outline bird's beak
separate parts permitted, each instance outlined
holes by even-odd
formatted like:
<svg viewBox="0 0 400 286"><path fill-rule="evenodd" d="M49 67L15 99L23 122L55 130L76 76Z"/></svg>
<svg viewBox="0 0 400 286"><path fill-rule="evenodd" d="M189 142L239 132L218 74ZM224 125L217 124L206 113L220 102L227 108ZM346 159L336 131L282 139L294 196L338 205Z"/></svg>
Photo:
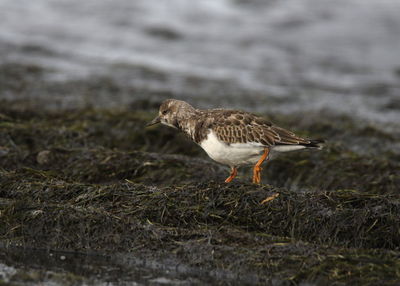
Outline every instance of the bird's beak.
<svg viewBox="0 0 400 286"><path fill-rule="evenodd" d="M146 127L154 125L160 123L161 121L159 116L156 117L150 122L146 124Z"/></svg>

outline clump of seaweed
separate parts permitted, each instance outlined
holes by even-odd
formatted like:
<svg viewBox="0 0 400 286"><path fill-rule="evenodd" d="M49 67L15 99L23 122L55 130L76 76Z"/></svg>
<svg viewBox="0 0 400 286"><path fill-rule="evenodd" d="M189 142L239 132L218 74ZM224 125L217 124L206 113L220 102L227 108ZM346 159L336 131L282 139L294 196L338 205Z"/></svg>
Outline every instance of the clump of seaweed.
<svg viewBox="0 0 400 286"><path fill-rule="evenodd" d="M254 274L260 283L276 281L361 284L365 285L394 284L400 279L400 200L397 187L399 183L398 161L373 154L367 155L346 148L346 144L328 143L324 151L311 153L295 153L278 158L265 166L265 180L277 186L265 185L259 186L247 183L241 178L231 184L221 183L227 174L227 168L212 163L197 146L169 128L144 128L145 123L154 116L148 112L128 110L103 110L89 109L54 113L28 109L3 102L0 106L0 241L9 245L69 250L132 253L136 256L155 257L160 260L172 257L188 265L205 269L221 269L241 274ZM338 130L333 128L316 128L315 132L323 137L325 131L334 137ZM367 130L362 136L375 137L375 133ZM397 138L391 137L384 140L396 142Z"/></svg>
<svg viewBox="0 0 400 286"><path fill-rule="evenodd" d="M128 211L131 216L142 221L150 221L168 226L189 229L193 227L227 224L249 231L261 232L313 242L344 247L378 248L397 249L400 244L400 200L394 195L378 195L365 193L354 190L340 190L315 192L309 191L297 192L274 188L270 186L258 187L243 183L230 185L217 183L209 183L178 185L163 188L151 187L134 183L128 177L127 181L104 185L91 185L87 183L68 183L48 173L35 172L30 169L3 174L0 186L2 198L32 200L38 203L60 203L65 196L69 201L64 203L82 207L83 211L89 208L100 208L117 216L124 215L124 211ZM273 197L270 202L262 203L264 199L279 193L277 198ZM29 180L23 179L30 176Z"/></svg>
<svg viewBox="0 0 400 286"><path fill-rule="evenodd" d="M0 234L3 240L15 245L23 244L27 246L80 250L93 249L105 251L152 251L164 253L173 252L188 263L195 261L197 266L226 269L234 269L239 261L243 264L243 270L255 272L266 280L270 272L281 279L291 279L295 281L313 281L321 279L331 281L362 281L359 275L367 272L369 267L381 272L373 274L372 278L390 281L400 278L397 272L399 253L385 250L398 248L400 207L399 200L391 196L367 195L356 191L306 192L297 193L268 186L258 187L247 184L231 184L209 183L182 185L160 188L127 182L103 185L68 183L59 179L45 178L46 174L35 174L26 179L27 174L15 172L3 173L0 185L1 197L10 201L1 207ZM381 258L387 261L384 268L380 262ZM379 250L361 250L365 248L383 248ZM265 203L260 203L269 197L275 198ZM214 254L211 260L209 254L212 249Z"/></svg>

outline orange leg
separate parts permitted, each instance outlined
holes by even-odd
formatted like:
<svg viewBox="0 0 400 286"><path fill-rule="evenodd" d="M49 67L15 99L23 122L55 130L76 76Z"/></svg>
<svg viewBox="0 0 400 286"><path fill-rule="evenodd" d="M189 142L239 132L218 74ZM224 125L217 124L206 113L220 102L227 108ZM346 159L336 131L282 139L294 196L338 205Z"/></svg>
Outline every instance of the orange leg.
<svg viewBox="0 0 400 286"><path fill-rule="evenodd" d="M261 180L261 169L262 171L261 165L268 157L269 153L269 149L265 147L263 155L261 157L254 167L253 170L253 183L255 183L260 184Z"/></svg>
<svg viewBox="0 0 400 286"><path fill-rule="evenodd" d="M231 169L231 173L230 176L224 181L227 183L231 182L236 176L237 174L237 169L236 167L232 167Z"/></svg>

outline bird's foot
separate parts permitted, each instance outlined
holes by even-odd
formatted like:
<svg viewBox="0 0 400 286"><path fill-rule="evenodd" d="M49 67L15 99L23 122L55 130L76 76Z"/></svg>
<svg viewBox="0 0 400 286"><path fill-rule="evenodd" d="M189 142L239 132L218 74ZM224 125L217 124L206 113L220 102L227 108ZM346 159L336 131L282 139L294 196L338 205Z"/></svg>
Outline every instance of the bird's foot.
<svg viewBox="0 0 400 286"><path fill-rule="evenodd" d="M236 177L237 173L237 169L236 167L232 167L230 176L225 180L225 183L229 183L230 182Z"/></svg>
<svg viewBox="0 0 400 286"><path fill-rule="evenodd" d="M258 166L255 166L253 170L253 177L252 182L256 184L260 184L261 182L261 172L262 168Z"/></svg>

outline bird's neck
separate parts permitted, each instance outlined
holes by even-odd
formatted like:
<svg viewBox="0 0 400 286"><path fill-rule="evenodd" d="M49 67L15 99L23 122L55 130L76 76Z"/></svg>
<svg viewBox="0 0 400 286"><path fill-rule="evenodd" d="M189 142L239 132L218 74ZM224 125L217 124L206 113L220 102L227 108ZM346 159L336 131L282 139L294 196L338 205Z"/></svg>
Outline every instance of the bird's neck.
<svg viewBox="0 0 400 286"><path fill-rule="evenodd" d="M177 128L184 132L187 135L193 140L194 140L196 127L196 123L198 122L197 117L199 115L200 111L197 109L192 109L194 110L190 110L190 112L186 112L183 114L179 116L177 116Z"/></svg>

